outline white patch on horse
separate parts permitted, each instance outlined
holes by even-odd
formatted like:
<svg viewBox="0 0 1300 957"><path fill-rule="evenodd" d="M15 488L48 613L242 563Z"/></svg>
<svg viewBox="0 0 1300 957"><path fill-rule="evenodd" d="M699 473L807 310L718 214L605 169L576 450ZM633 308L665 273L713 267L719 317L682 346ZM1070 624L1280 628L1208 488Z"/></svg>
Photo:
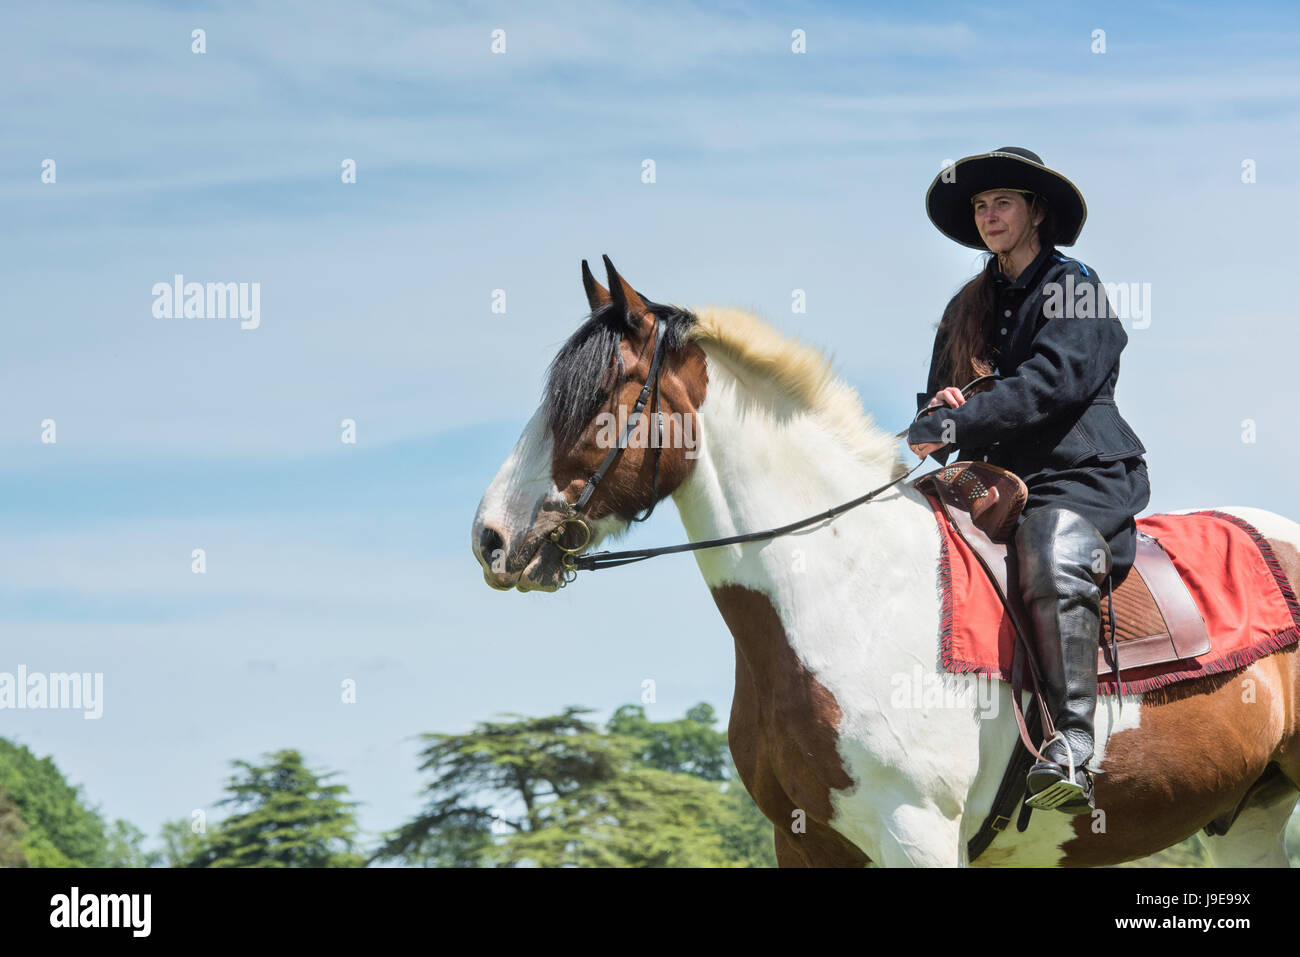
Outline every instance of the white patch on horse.
<svg viewBox="0 0 1300 957"><path fill-rule="evenodd" d="M519 439L482 497L473 526L473 538L476 543L484 523L490 522L499 529L524 531L531 527L540 504L560 498L551 475L553 447L551 435L545 427L544 411L540 406L527 423Z"/></svg>
<svg viewBox="0 0 1300 957"><path fill-rule="evenodd" d="M1285 541L1300 549L1300 523L1273 512L1255 507L1243 506L1215 507L1214 510L1230 514L1245 521L1254 527L1267 538ZM1203 508L1193 508L1173 511L1164 514L1185 514L1208 510Z"/></svg>
<svg viewBox="0 0 1300 957"><path fill-rule="evenodd" d="M1012 824L999 834L974 863L974 866L1052 867L1060 865L1066 856L1062 848L1065 843L1076 839L1075 817L1054 811L1034 810L1027 829L1023 834L1015 829L1015 820L1021 810L1018 803L1012 814ZM981 779L968 807L968 816L963 826L962 845L973 836L991 809L1001 775L1009 760L1018 732L1012 722L1009 736L1004 722L998 721L982 744L988 748L987 759L990 765L999 769L998 777ZM1118 697L1111 695L1099 695L1094 722L1095 748L1090 766L1105 771L1106 742L1117 732L1137 728L1141 724L1142 695L1123 695L1122 715ZM1011 708L1010 686L1003 683L1003 698L1008 716ZM1104 827L1104 816L1088 816L1088 826Z"/></svg>
<svg viewBox="0 0 1300 957"><path fill-rule="evenodd" d="M832 794L833 827L883 866L958 864L958 833L965 799L980 768L980 723L975 708L932 709L892 705L896 676L921 672L949 683L938 662L938 627L941 611L937 583L940 539L931 510L919 492L903 485L823 526L771 540L696 552L697 561L709 588L735 583L769 596L793 650L812 675L833 694L842 712L838 750L855 787ZM700 454L692 474L673 495L687 532L692 541L776 526L813 514L886 483L896 470L896 441L879 431L875 450L849 450L833 424L764 382L747 376L742 387L736 371L705 342L710 392L700 411ZM999 719L1015 735L1009 711Z"/></svg>
<svg viewBox="0 0 1300 957"><path fill-rule="evenodd" d="M517 549L539 549L546 535L558 525L566 503L552 476L553 440L546 423L543 406L539 406L525 427L519 439L481 499L471 530L471 548L485 571L494 560L493 556L481 554L479 544L485 528L490 525L504 538L503 550L509 555ZM586 519L592 535L589 550L593 550L608 537L617 537L628 529L629 522L612 515L596 520ZM527 572L538 564L530 561L513 582L518 586L528 586Z"/></svg>

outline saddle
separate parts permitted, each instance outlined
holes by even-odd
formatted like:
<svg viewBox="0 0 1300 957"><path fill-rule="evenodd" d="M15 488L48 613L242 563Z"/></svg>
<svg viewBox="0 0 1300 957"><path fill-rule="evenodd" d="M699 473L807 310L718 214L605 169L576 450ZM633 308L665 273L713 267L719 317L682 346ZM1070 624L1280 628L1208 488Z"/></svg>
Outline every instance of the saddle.
<svg viewBox="0 0 1300 957"><path fill-rule="evenodd" d="M1143 668L1193 658L1211 649L1207 628L1181 576L1158 540L1139 531L1134 566L1119 586L1102 596L1098 668L1098 679L1119 678L1117 663L1122 660L1125 668ZM962 461L923 475L911 484L939 502L954 531L970 546L989 576L1022 640L1018 644L1032 650L1032 634L1020 595L1013 548L1008 547L1027 497L1027 488L1017 474L983 461Z"/></svg>

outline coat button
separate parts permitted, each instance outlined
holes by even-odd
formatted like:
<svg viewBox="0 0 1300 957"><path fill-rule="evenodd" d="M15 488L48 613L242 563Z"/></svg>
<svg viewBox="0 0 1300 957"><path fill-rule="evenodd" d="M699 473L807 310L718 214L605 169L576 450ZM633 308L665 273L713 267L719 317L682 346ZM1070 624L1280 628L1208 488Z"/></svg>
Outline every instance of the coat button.
<svg viewBox="0 0 1300 957"><path fill-rule="evenodd" d="M1000 334L1002 335L1006 335L1007 333L1007 329L1003 326L1000 330Z"/></svg>
<svg viewBox="0 0 1300 957"><path fill-rule="evenodd" d="M1004 315L1005 317L1009 317L1013 314L1012 313L1010 309L1004 311Z"/></svg>

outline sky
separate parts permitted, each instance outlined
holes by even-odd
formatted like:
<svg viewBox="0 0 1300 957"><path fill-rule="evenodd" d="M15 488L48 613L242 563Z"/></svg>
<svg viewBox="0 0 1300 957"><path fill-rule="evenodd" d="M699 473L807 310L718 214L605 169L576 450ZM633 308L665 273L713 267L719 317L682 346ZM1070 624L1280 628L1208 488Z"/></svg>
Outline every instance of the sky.
<svg viewBox="0 0 1300 957"><path fill-rule="evenodd" d="M507 713L539 715L582 704L602 718L655 682L651 719L674 720L699 700L730 709L733 644L689 555L609 571L552 595L491 592L470 552L470 524L482 494L541 398L545 365L586 313L579 263L605 255L654 301L749 307L783 331L825 348L879 425L897 432L911 419L942 305L979 265L979 255L942 237L924 215L925 189L946 161L1007 145L1027 146L1082 189L1089 219L1071 254L1109 280L1149 289L1149 321L1131 323L1116 399L1148 449L1153 511L1252 504L1297 518L1293 424L1297 310L1289 238L1300 196L1300 11L1275 4L1075 4L653 3L72 3L4 4L0 46L0 196L4 307L0 356L0 671L103 673L102 718L65 710L0 710L0 734L51 757L96 807L156 835L162 822L213 809L234 761L292 747L351 787L368 841L420 809L419 734L462 731ZM158 315L154 288L175 278L258 285L259 321ZM684 531L670 506L629 536L626 547L680 542ZM806 291L807 312L791 311L794 289Z"/></svg>

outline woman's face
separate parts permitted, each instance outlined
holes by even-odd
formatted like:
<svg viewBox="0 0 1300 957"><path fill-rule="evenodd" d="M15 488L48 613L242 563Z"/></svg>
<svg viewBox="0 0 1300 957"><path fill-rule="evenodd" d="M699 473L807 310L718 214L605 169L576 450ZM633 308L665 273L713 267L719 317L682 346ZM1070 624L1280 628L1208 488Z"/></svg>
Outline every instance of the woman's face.
<svg viewBox="0 0 1300 957"><path fill-rule="evenodd" d="M973 199L975 223L982 239L991 252L1001 255L1008 254L1022 244L1030 241L1034 229L1044 216L1039 210L1031 221L1028 202L1022 194L1007 190L991 190L976 195Z"/></svg>

